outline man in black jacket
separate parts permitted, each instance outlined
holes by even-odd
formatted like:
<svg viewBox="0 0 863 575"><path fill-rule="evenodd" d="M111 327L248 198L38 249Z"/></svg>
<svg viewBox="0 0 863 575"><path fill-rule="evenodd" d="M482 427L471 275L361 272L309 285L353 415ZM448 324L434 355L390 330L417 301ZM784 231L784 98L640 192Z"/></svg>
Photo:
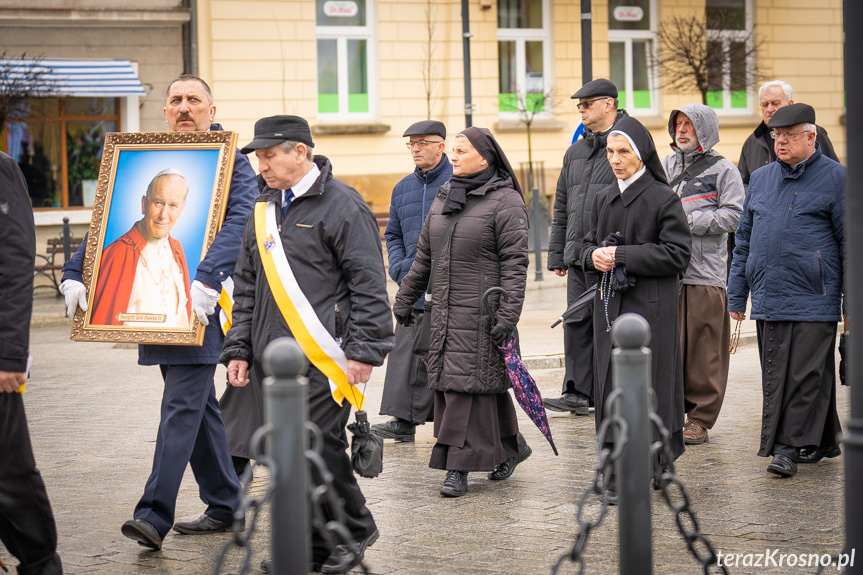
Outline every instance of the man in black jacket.
<svg viewBox="0 0 863 575"><path fill-rule="evenodd" d="M583 239L588 231L593 200L597 191L616 181L606 156L606 139L609 131L626 112L618 109L618 90L610 80L598 79L587 83L571 97L579 100L577 106L585 128L584 137L571 145L565 155L557 186L548 250L548 269L560 276L567 276L567 303L571 304L592 282L586 275L579 260ZM579 415L587 415L593 399L593 306L589 305L564 322L565 374L561 398L542 400L546 408L556 411L569 411Z"/></svg>
<svg viewBox="0 0 863 575"><path fill-rule="evenodd" d="M313 569L328 573L346 573L361 561L365 548L378 540L378 530L355 478L346 450L348 446L345 430L352 402L361 406L361 389L369 380L373 366L380 366L393 346L393 326L378 228L375 218L358 192L333 177L329 159L312 155L313 142L307 121L296 116L275 116L257 121L254 140L240 151L256 153L263 190L247 223L236 267L232 327L226 337L221 361L227 365L229 384L241 387L262 376L260 360L266 345L281 336L293 336L314 365L309 367L309 417L322 433L322 456L332 474L336 497L343 501L346 527L360 547L356 557L341 543L331 551L321 533L312 533ZM327 521L336 519L332 510L323 509Z"/></svg>
<svg viewBox="0 0 863 575"><path fill-rule="evenodd" d="M770 130L767 125L775 112L779 109L794 103L792 96L792 87L784 81L778 80L763 83L759 90L759 99L763 120L749 137L744 141L738 165L744 184L748 188L751 173L757 169L772 162L777 159L774 149L774 142L770 135ZM839 162L827 133L823 128L816 126L816 141L819 145L823 154L835 161Z"/></svg>
<svg viewBox="0 0 863 575"><path fill-rule="evenodd" d="M0 538L8 551L20 561L17 572L38 575L62 575L61 559L56 552L57 530L43 480L36 466L30 440L21 392L27 379L29 332L32 304L33 273L36 249L34 220L24 176L15 161L5 153L0 152L0 245L0 301L4 302L0 316L0 437L3 443L0 453Z"/></svg>

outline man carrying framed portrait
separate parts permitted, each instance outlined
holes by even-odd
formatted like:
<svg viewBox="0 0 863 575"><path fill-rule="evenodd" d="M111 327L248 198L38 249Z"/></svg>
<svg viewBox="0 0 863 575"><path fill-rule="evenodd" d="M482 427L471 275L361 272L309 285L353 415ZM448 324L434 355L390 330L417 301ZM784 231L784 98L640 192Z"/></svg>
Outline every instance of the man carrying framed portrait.
<svg viewBox="0 0 863 575"><path fill-rule="evenodd" d="M153 227L148 233L156 243L172 237L180 228L179 219L202 218L208 221L190 244L182 243L187 259L171 256L175 265L170 306L194 312L189 329L176 328L160 331L147 325L147 319L164 327L168 320L155 314L131 314L129 326L92 326L100 303L96 299L103 276L110 276L105 269L120 252L106 241L114 208L106 211L101 238L86 238L64 269L62 288L66 300L68 316L75 318L73 337L98 341L136 339L151 342L139 346L139 365L158 365L165 382L152 471L131 519L122 526L121 533L146 547L158 550L170 529L186 534L214 533L229 529L239 502L239 483L233 467L225 429L215 392L214 375L224 340L216 306L224 283L232 276L242 239L244 224L258 194L255 175L247 158L234 148L230 185L222 223L209 198L203 199L187 191L182 201L149 193L137 204L143 186L130 185L123 195L115 180L114 197L125 197L130 218L117 216L117 237L137 229ZM208 84L194 75L181 75L169 85L163 110L171 132L187 133L189 141L202 140L204 132L221 132L221 125L212 123L216 110ZM195 521L174 523L176 500L185 469L191 464L202 500L208 507ZM147 215L161 203L176 203L173 222L165 215ZM186 273L182 295L178 286L181 262L196 267ZM113 307L128 312L130 303L114 291ZM195 338L182 340L200 327L204 325L202 345L189 345ZM155 176L154 180L177 185L180 177L170 173ZM128 230L135 209L143 211L144 218ZM93 305L87 322L88 294L85 284L94 286L89 301ZM129 154L132 159L157 153L146 150ZM123 264L129 270L139 270L140 254L134 263ZM132 275L130 293L134 292L138 271ZM109 246L96 258L102 241ZM97 190L97 204L103 191ZM210 243L207 249L194 247ZM188 182L192 175L183 171ZM166 244L174 251L170 238ZM192 200L199 202L193 210ZM162 341L169 345L153 344Z"/></svg>

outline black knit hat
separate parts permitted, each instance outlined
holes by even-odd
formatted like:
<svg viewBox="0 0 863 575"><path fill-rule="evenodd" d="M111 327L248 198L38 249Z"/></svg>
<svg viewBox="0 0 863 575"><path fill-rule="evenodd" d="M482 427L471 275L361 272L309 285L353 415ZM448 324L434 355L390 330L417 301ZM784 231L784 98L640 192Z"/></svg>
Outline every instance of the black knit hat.
<svg viewBox="0 0 863 575"><path fill-rule="evenodd" d="M289 115L280 115L260 119L255 123L254 140L240 150L242 154L247 154L254 150L268 148L286 141L301 142L313 148L314 146L308 122L301 117Z"/></svg>

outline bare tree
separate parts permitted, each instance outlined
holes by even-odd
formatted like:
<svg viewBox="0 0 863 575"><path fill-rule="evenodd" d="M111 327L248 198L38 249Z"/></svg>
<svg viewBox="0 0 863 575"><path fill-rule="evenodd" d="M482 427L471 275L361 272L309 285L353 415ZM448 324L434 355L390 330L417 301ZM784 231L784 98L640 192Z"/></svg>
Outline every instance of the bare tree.
<svg viewBox="0 0 863 575"><path fill-rule="evenodd" d="M516 112L521 123L525 125L528 145L528 186L530 190L536 185L534 174L534 165L532 159L532 125L538 114L549 111L553 105L554 95L554 89L550 88L542 92L534 92L518 93L516 98L515 105L510 105L510 109L502 108L501 111L506 112Z"/></svg>
<svg viewBox="0 0 863 575"><path fill-rule="evenodd" d="M6 119L13 114L23 112L23 106L28 98L38 96L44 96L52 94L55 83L48 78L50 70L42 65L43 57L27 58L25 53L18 57L9 57L5 51L0 54L0 131L5 124Z"/></svg>
<svg viewBox="0 0 863 575"><path fill-rule="evenodd" d="M425 21L427 34L424 46L424 58L421 64L421 71L426 99L427 115L427 120L431 120L432 110L432 100L434 80L433 75L434 53L434 34L433 5L432 0L426 0L425 15Z"/></svg>
<svg viewBox="0 0 863 575"><path fill-rule="evenodd" d="M680 92L700 92L704 104L708 104L708 91L747 90L758 84L764 76L758 57L763 41L753 30L738 29L739 24L733 22L732 15L719 11L711 13L709 21L706 15L678 16L670 18L662 23L658 32L660 44L651 65L657 78L659 88Z"/></svg>

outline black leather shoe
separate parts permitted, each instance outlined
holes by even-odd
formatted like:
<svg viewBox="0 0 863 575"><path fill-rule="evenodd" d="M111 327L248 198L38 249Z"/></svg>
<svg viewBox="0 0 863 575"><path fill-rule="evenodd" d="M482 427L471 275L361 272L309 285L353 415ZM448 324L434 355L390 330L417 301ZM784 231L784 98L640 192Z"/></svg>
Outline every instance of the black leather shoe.
<svg viewBox="0 0 863 575"><path fill-rule="evenodd" d="M488 474L488 480L504 480L509 478L515 470L516 466L528 458L532 454L532 450L529 445L525 445L525 447L516 457L508 459L502 463L498 464L494 470Z"/></svg>
<svg viewBox="0 0 863 575"><path fill-rule="evenodd" d="M797 463L787 456L782 454L775 454L772 462L768 465L767 470L772 473L776 474L783 477L791 477L797 473Z"/></svg>
<svg viewBox="0 0 863 575"><path fill-rule="evenodd" d="M805 464L817 463L824 458L834 458L841 455L841 448L837 445L827 447L820 447L813 449L801 449L798 463Z"/></svg>
<svg viewBox="0 0 863 575"><path fill-rule="evenodd" d="M575 393L564 393L560 398L550 399L543 399L543 405L549 410L561 412L570 412L576 415L589 415L589 399L581 394Z"/></svg>
<svg viewBox="0 0 863 575"><path fill-rule="evenodd" d="M461 497L468 491L468 484L467 480L468 472L460 471L448 471L444 482L440 490L441 495L448 497Z"/></svg>
<svg viewBox="0 0 863 575"><path fill-rule="evenodd" d="M156 550L160 550L162 545L162 539L154 525L147 521L142 519L132 519L125 522L121 528L121 533L125 536L138 542L139 545Z"/></svg>
<svg viewBox="0 0 863 575"><path fill-rule="evenodd" d="M371 426L371 432L383 438L393 439L398 442L413 442L415 439L415 430L416 426L411 422L394 417L390 421L380 424L375 424Z"/></svg>
<svg viewBox="0 0 863 575"><path fill-rule="evenodd" d="M191 535L215 533L231 530L232 523L217 520L206 514L202 514L198 519L190 522L179 522L174 524L173 529L178 533Z"/></svg>
<svg viewBox="0 0 863 575"><path fill-rule="evenodd" d="M369 536L362 540L357 542L359 548L359 552L357 556L350 552L347 546L343 544L336 545L330 555L321 566L320 571L325 574L342 574L348 572L360 563L364 556L365 549L373 544L379 538L379 532L376 527Z"/></svg>

